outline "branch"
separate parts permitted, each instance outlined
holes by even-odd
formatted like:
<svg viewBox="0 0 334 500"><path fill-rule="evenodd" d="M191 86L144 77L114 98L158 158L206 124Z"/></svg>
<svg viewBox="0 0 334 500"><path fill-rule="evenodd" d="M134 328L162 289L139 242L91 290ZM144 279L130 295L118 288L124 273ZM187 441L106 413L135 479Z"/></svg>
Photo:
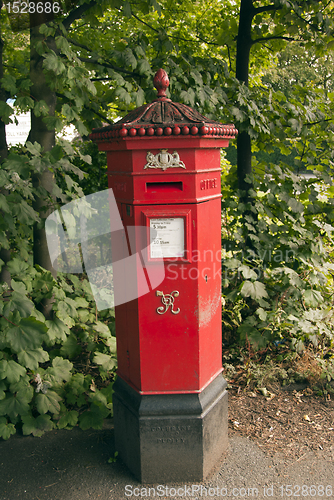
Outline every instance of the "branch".
<svg viewBox="0 0 334 500"><path fill-rule="evenodd" d="M323 119L319 120L315 122L311 122L304 124L307 126L311 126L316 125L321 123L330 122L334 120L334 116L333 118Z"/></svg>
<svg viewBox="0 0 334 500"><path fill-rule="evenodd" d="M152 30L157 33L159 33L159 30L150 25L141 19L136 15L132 12L132 16L140 22L145 25Z"/></svg>
<svg viewBox="0 0 334 500"><path fill-rule="evenodd" d="M152 30L157 33L160 33L160 31L152 26L141 19L136 15L132 13L132 16L140 22L145 25ZM175 38L182 41L192 43L197 43L196 40L186 39L181 37L177 35L169 35L166 33L169 38ZM219 44L215 42L209 42L197 34L193 35L199 40L209 45L219 46Z"/></svg>
<svg viewBox="0 0 334 500"><path fill-rule="evenodd" d="M85 45L81 44L78 42L72 39L68 38L67 37L68 42L85 50L89 52L91 52L91 49Z"/></svg>
<svg viewBox="0 0 334 500"><path fill-rule="evenodd" d="M66 30L67 30L72 23L76 20L82 17L82 16L86 11L95 6L99 4L97 0L91 0L90 2L82 5L72 11L62 23Z"/></svg>
<svg viewBox="0 0 334 500"><path fill-rule="evenodd" d="M274 40L294 41L297 41L293 38L282 36L270 36L268 37L264 37L253 40L252 41L252 45L256 44L256 43L269 41Z"/></svg>
<svg viewBox="0 0 334 500"><path fill-rule="evenodd" d="M270 11L277 10L281 9L283 7L279 7L275 5L267 5L269 6L264 6L255 8L255 15L259 13L266 12Z"/></svg>
<svg viewBox="0 0 334 500"><path fill-rule="evenodd" d="M90 111L91 111L98 116L108 123L112 125L113 123L114 122L109 120L109 119L99 112L86 105L84 105L84 108ZM56 92L56 96L62 98L66 98L64 94Z"/></svg>
<svg viewBox="0 0 334 500"><path fill-rule="evenodd" d="M104 67L113 69L113 70L124 73L130 76L137 77L141 76L138 73L132 72L123 68L116 66L111 63L103 62L99 62L99 59L88 58L78 57L81 62L83 62L91 64L97 64Z"/></svg>

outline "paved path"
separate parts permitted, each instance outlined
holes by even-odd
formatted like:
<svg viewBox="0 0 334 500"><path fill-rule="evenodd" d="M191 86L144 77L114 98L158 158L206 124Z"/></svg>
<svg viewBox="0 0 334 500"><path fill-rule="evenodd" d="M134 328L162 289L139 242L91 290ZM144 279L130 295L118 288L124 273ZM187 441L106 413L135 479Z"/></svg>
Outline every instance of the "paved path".
<svg viewBox="0 0 334 500"><path fill-rule="evenodd" d="M277 455L273 457L267 455L253 442L245 438L237 437L230 439L228 452L222 458L209 480L202 484L154 485L146 486L139 484L121 463L108 463L108 459L114 456L113 439L113 430L107 427L101 431L82 431L76 428L70 431L52 431L39 438L15 436L6 441L0 442L0 500L114 500L151 498L168 499L191 498L199 500L203 498L226 498L237 499L252 498L277 500L285 498L317 500L334 499L334 456L325 456L320 452L311 452L294 462L285 459Z"/></svg>

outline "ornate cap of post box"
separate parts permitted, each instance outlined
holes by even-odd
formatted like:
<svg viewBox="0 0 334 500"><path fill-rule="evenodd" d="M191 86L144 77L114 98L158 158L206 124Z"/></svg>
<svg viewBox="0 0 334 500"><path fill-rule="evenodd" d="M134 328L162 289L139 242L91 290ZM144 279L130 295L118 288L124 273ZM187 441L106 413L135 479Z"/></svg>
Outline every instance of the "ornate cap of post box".
<svg viewBox="0 0 334 500"><path fill-rule="evenodd" d="M166 97L166 91L169 85L168 75L163 69L159 69L154 78L154 86L158 91L157 98L150 103L142 106L132 111L121 120L112 125L98 129L94 129L90 137L95 142L100 142L129 137L163 137L174 136L197 137L199 136L207 138L216 137L230 139L234 139L238 131L233 124L224 125L219 122L210 120L188 106L180 103L175 103Z"/></svg>

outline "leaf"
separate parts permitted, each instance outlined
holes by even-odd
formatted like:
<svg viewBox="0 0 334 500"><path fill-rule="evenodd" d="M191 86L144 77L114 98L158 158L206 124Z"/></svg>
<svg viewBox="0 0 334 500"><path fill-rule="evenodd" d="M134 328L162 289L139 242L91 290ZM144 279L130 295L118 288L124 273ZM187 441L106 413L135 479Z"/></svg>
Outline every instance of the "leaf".
<svg viewBox="0 0 334 500"><path fill-rule="evenodd" d="M4 90L5 90L9 92L13 95L17 92L16 81L15 77L11 75L7 74L1 80L1 84Z"/></svg>
<svg viewBox="0 0 334 500"><path fill-rule="evenodd" d="M15 382L18 382L20 378L24 376L26 372L25 368L20 365L13 360L5 361L7 360L1 360L0 363L0 378L3 379L7 379L7 381L11 384Z"/></svg>
<svg viewBox="0 0 334 500"><path fill-rule="evenodd" d="M11 211L11 209L8 204L4 195L0 193L0 209L4 211L5 212L10 213Z"/></svg>
<svg viewBox="0 0 334 500"><path fill-rule="evenodd" d="M102 407L92 403L90 409L81 414L79 418L79 426L82 430L86 430L92 428L98 430L102 429L103 425L103 419L107 417L110 413L110 410L105 407Z"/></svg>
<svg viewBox="0 0 334 500"><path fill-rule="evenodd" d="M261 321L266 321L267 317L267 312L261 307L257 309L256 312L258 315Z"/></svg>
<svg viewBox="0 0 334 500"><path fill-rule="evenodd" d="M6 396L5 389L6 391L7 387L4 381L0 381L0 400L4 399Z"/></svg>
<svg viewBox="0 0 334 500"><path fill-rule="evenodd" d="M47 329L44 323L37 321L33 316L28 318L23 318L20 323L19 326L10 328L7 332L6 335L7 342L9 342L13 350L18 353L23 350L36 349L40 347L43 340L43 336L46 332Z"/></svg>
<svg viewBox="0 0 334 500"><path fill-rule="evenodd" d="M98 321L92 325L92 328L93 330L98 332L102 338L109 338L111 335L109 328L107 325L99 321Z"/></svg>
<svg viewBox="0 0 334 500"><path fill-rule="evenodd" d="M49 340L53 343L57 341L58 340L62 342L66 341L67 336L71 333L67 325L57 317L56 316L51 320L46 320L45 325L46 323L47 329L48 327L47 333Z"/></svg>
<svg viewBox="0 0 334 500"><path fill-rule="evenodd" d="M67 357L71 359L76 357L81 353L82 349L80 345L79 346L78 341L76 337L73 333L71 333L63 344L60 350L60 352L62 355Z"/></svg>
<svg viewBox="0 0 334 500"><path fill-rule="evenodd" d="M56 56L56 54L52 52L52 53L47 54L47 55L44 60L43 64L46 69L49 70L53 72L57 75L61 75L66 69L65 65L63 63L60 58Z"/></svg>
<svg viewBox="0 0 334 500"><path fill-rule="evenodd" d="M37 102L36 101L34 109L34 113L36 117L43 116L47 116L49 112L49 108L45 101L43 100L41 100Z"/></svg>
<svg viewBox="0 0 334 500"><path fill-rule="evenodd" d="M10 123L11 123L11 121L10 117L14 112L13 108L2 100L0 102L0 116L2 121L7 125Z"/></svg>
<svg viewBox="0 0 334 500"><path fill-rule="evenodd" d="M304 207L302 203L293 198L291 198L288 200L288 204L289 206L293 211L297 213L301 213L304 211Z"/></svg>
<svg viewBox="0 0 334 500"><path fill-rule="evenodd" d="M3 417L0 417L0 438L1 438L5 440L9 439L10 436L15 434L16 432L15 426L12 424L7 422L7 419Z"/></svg>
<svg viewBox="0 0 334 500"><path fill-rule="evenodd" d="M68 429L73 427L77 424L79 415L78 411L72 410L71 411L67 411L66 414L61 417L57 425L58 428L61 429L67 428Z"/></svg>
<svg viewBox="0 0 334 500"><path fill-rule="evenodd" d="M45 394L41 393L37 394L36 399L36 407L40 414L44 414L50 412L54 414L58 414L60 410L60 405L59 403L62 399L56 392L49 390Z"/></svg>
<svg viewBox="0 0 334 500"><path fill-rule="evenodd" d="M49 360L49 354L41 348L37 348L39 349L25 350L18 353L18 360L20 364L32 370L37 371L39 367L39 363L43 363Z"/></svg>
<svg viewBox="0 0 334 500"><path fill-rule="evenodd" d="M10 273L12 275L20 277L21 275L26 276L28 268L29 268L29 264L15 257L16 258L14 258L8 262L7 266Z"/></svg>
<svg viewBox="0 0 334 500"><path fill-rule="evenodd" d="M118 96L120 100L121 101L122 101L127 105L129 105L131 102L131 94L126 91L123 87L118 87L115 92L116 96Z"/></svg>
<svg viewBox="0 0 334 500"><path fill-rule="evenodd" d="M324 301L322 294L318 291L311 289L309 289L304 291L304 299L305 303L307 306L316 307L318 306L318 304Z"/></svg>
<svg viewBox="0 0 334 500"><path fill-rule="evenodd" d="M52 366L47 369L45 373L53 384L58 384L64 381L68 381L72 376L71 371L74 365L68 360L64 359L60 357L55 357L52 362Z"/></svg>
<svg viewBox="0 0 334 500"><path fill-rule="evenodd" d="M19 390L16 394L8 394L5 399L0 401L0 415L8 415L12 420L19 415L26 415L30 412L30 408L29 404L32 399L33 395L33 388L28 388Z"/></svg>
<svg viewBox="0 0 334 500"><path fill-rule="evenodd" d="M241 290L241 295L245 297L251 296L250 297L255 300L262 298L266 298L269 296L268 295L265 289L265 285L262 283L258 281L254 282L254 283L246 280L242 285Z"/></svg>
<svg viewBox="0 0 334 500"><path fill-rule="evenodd" d="M238 268L238 271L241 271L245 279L256 279L258 274L246 265L243 265Z"/></svg>
<svg viewBox="0 0 334 500"><path fill-rule="evenodd" d="M44 415L40 415L36 418L30 415L23 416L22 418L23 426L22 430L24 435L28 435L31 434L36 437L41 437L45 432L53 429L55 425L51 420L51 416L43 414Z"/></svg>
<svg viewBox="0 0 334 500"><path fill-rule="evenodd" d="M110 371L114 369L117 365L117 361L111 356L103 353L98 352L94 354L93 362L95 363L102 366L102 368L106 371Z"/></svg>
<svg viewBox="0 0 334 500"><path fill-rule="evenodd" d="M127 1L125 1L123 5L123 12L126 17L131 18L132 14L131 7L130 3Z"/></svg>

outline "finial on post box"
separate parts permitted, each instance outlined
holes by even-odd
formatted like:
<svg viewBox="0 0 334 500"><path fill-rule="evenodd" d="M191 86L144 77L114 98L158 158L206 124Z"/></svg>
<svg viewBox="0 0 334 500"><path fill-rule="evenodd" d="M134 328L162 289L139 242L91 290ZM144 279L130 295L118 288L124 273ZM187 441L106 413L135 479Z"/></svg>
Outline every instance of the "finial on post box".
<svg viewBox="0 0 334 500"><path fill-rule="evenodd" d="M169 85L169 79L167 74L165 70L161 69L159 69L155 75L154 80L153 78L154 86L158 91L157 98L164 100L167 100L166 91Z"/></svg>

